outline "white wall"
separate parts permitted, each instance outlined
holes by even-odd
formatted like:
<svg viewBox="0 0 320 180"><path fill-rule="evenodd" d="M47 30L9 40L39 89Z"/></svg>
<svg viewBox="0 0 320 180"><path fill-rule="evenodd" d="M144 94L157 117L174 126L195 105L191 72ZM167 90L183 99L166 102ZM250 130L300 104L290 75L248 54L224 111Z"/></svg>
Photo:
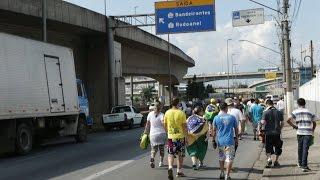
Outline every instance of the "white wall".
<svg viewBox="0 0 320 180"><path fill-rule="evenodd" d="M310 81L306 83L302 86L299 89L299 98L304 98L307 102L307 108L308 108L313 112L317 114L318 113L320 113L320 76L317 76L317 77Z"/></svg>

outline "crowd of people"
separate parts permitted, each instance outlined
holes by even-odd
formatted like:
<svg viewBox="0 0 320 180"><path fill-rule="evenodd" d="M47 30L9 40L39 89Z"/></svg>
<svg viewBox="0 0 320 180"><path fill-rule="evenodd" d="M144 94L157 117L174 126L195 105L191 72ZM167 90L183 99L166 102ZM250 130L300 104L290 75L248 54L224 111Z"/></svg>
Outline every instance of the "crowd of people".
<svg viewBox="0 0 320 180"><path fill-rule="evenodd" d="M240 140L246 135L250 124L252 125L254 142L259 140L265 145L266 157L267 155L266 168L276 167L280 167L279 158L282 153L283 142L281 136L281 131L284 126L284 103L282 98L276 104L270 99L263 100L259 99L243 99L235 97L236 98L226 98L223 102L212 98L209 104L205 107L199 104L194 107L191 115L187 118L186 114L179 108L180 100L175 97L171 102L171 108L164 113L161 112L162 105L158 102L155 105L155 109L148 114L146 127L144 133L149 134L151 147L150 167L155 169L155 157L158 151L160 155L159 167L164 167L164 161L165 147L167 147L168 159L168 180L174 179L173 171L174 161L177 157L177 164L176 177L185 177L183 170L183 165L186 151L191 158L193 171L205 168L204 162L208 147L208 142L212 142L213 148L218 150L218 157L221 171L219 178L229 180L233 164ZM302 98L297 101L299 108L288 115L288 124L297 129L298 143L298 166L301 167L303 172L310 171L308 164L308 148L312 145L313 135L316 125L316 119L315 115L305 108L306 102ZM274 161L271 155L275 155Z"/></svg>

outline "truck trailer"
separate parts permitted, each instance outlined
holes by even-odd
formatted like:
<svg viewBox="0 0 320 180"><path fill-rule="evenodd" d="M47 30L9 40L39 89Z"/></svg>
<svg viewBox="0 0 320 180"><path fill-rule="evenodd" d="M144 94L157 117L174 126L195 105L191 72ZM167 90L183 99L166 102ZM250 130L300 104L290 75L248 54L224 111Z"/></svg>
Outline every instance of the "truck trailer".
<svg viewBox="0 0 320 180"><path fill-rule="evenodd" d="M51 138L57 136L74 136L77 142L82 142L86 141L87 133L86 126L87 128L88 111L81 111L79 103L78 91L84 91L83 87L76 78L73 51L69 48L59 46L3 33L0 33L0 153L16 151L19 154L27 154L32 150L35 140L43 138ZM85 92L79 92L79 94L85 94Z"/></svg>

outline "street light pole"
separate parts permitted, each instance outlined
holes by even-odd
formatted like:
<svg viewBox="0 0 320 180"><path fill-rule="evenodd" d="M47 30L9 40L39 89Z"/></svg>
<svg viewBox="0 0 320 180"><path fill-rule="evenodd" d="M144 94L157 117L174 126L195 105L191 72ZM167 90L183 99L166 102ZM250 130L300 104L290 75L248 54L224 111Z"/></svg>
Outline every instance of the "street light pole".
<svg viewBox="0 0 320 180"><path fill-rule="evenodd" d="M233 53L231 57L232 70L231 75L232 73L232 79L233 91L234 94L235 90L235 86L234 88L235 84L235 78L234 71L235 73L234 68L234 56L237 54Z"/></svg>
<svg viewBox="0 0 320 180"><path fill-rule="evenodd" d="M231 39L227 39L227 72L228 86L227 92L230 93L230 72L229 67L230 69L229 64L229 41L233 40Z"/></svg>

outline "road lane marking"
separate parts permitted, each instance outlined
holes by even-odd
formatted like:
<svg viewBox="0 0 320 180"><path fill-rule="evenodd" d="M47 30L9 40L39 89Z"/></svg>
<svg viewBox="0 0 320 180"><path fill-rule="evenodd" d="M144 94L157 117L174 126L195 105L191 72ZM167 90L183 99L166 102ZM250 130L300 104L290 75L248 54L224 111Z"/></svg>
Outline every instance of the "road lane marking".
<svg viewBox="0 0 320 180"><path fill-rule="evenodd" d="M91 175L81 180L93 180L97 178L107 174L111 172L121 168L131 163L132 163L137 160L142 159L142 158L148 156L146 155L150 153L145 153L141 155L134 158L130 160L128 160L114 166L104 170Z"/></svg>

